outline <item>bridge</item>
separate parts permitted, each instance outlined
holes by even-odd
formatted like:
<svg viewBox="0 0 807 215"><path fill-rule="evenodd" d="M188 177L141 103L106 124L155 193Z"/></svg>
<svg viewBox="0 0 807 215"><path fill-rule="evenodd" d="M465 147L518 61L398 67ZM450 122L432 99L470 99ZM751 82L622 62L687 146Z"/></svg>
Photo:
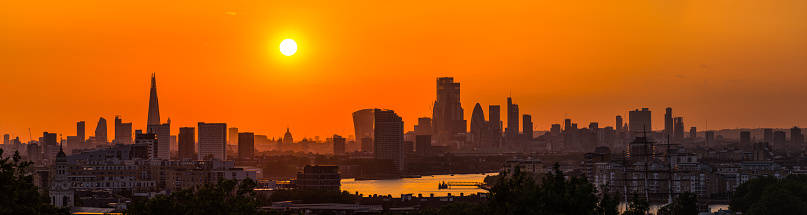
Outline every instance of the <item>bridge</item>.
<svg viewBox="0 0 807 215"><path fill-rule="evenodd" d="M477 182L455 182L457 181L451 182L445 182L445 181L439 184L438 183L438 188L441 189L448 189L452 187L462 186L475 187L479 187L483 185L485 183Z"/></svg>

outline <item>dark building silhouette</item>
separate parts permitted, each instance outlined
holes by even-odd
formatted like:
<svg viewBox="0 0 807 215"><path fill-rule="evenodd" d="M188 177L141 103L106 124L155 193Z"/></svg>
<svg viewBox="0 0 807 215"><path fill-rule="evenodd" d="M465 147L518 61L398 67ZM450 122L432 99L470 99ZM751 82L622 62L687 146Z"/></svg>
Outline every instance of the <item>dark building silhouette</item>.
<svg viewBox="0 0 807 215"><path fill-rule="evenodd" d="M199 122L197 128L198 132L197 143L197 160L211 160L206 158L212 158L222 160L227 160L226 151L227 126L226 123L211 123Z"/></svg>
<svg viewBox="0 0 807 215"><path fill-rule="evenodd" d="M85 121L80 121L78 122L77 123L77 137L81 138L81 142L83 143L86 139L85 128L86 128L85 123Z"/></svg>
<svg viewBox="0 0 807 215"><path fill-rule="evenodd" d="M500 105L489 105L489 119L487 122L487 126L490 133L486 136L484 141L487 146L494 147L501 147L502 129L502 125L500 109Z"/></svg>
<svg viewBox="0 0 807 215"><path fill-rule="evenodd" d="M373 109L364 109L357 111L352 114L354 124L355 136L356 140L363 146L366 144L372 145L372 142L367 143L363 142L364 138L370 138L371 141L374 134L373 130L374 116Z"/></svg>
<svg viewBox="0 0 807 215"><path fill-rule="evenodd" d="M705 131L705 142L707 147L715 147L715 138L714 131Z"/></svg>
<svg viewBox="0 0 807 215"><path fill-rule="evenodd" d="M43 132L43 140L41 144L44 146L56 146L58 145L57 134L55 133Z"/></svg>
<svg viewBox="0 0 807 215"><path fill-rule="evenodd" d="M10 142L10 138L9 134L4 134L3 137L3 144L9 144Z"/></svg>
<svg viewBox="0 0 807 215"><path fill-rule="evenodd" d="M672 113L672 108L667 106L666 111L664 117L665 126L663 132L663 133L665 137L668 135L672 137L674 136L674 119Z"/></svg>
<svg viewBox="0 0 807 215"><path fill-rule="evenodd" d="M361 142L360 147L361 145L361 151L366 152L373 152L373 138L367 137L363 138L361 138Z"/></svg>
<svg viewBox="0 0 807 215"><path fill-rule="evenodd" d="M647 108L642 108L641 110L637 109L629 112L629 128L630 136L634 137L641 134L639 133L645 131L649 132L652 131L652 120L651 111Z"/></svg>
<svg viewBox="0 0 807 215"><path fill-rule="evenodd" d="M773 147L777 148L778 149L788 149L788 146L786 140L786 132L782 131L777 131L773 132Z"/></svg>
<svg viewBox="0 0 807 215"><path fill-rule="evenodd" d="M688 136L692 139L693 143L697 138L697 128L695 127L691 127L690 130L690 136Z"/></svg>
<svg viewBox="0 0 807 215"><path fill-rule="evenodd" d="M341 177L338 166L318 166L306 165L303 170L303 172L299 172L297 176L296 184L298 189L318 189L330 191L340 191Z"/></svg>
<svg viewBox="0 0 807 215"><path fill-rule="evenodd" d="M750 145L751 141L751 132L749 131L741 131L740 134L740 146L742 147L746 147L744 146Z"/></svg>
<svg viewBox="0 0 807 215"><path fill-rule="evenodd" d="M796 127L791 128L791 141L790 146L792 146L788 148L795 149L800 149L803 147L804 143L804 136L800 128L796 126Z"/></svg>
<svg viewBox="0 0 807 215"><path fill-rule="evenodd" d="M522 121L523 127L523 134L526 140L531 141L533 138L533 123L531 117L531 115L525 114L523 116L523 123Z"/></svg>
<svg viewBox="0 0 807 215"><path fill-rule="evenodd" d="M286 131L282 140L284 144L290 144L294 143L292 133L291 135L290 130L287 126L287 131Z"/></svg>
<svg viewBox="0 0 807 215"><path fill-rule="evenodd" d="M180 159L195 159L195 127L181 127L179 132L178 139L178 154Z"/></svg>
<svg viewBox="0 0 807 215"><path fill-rule="evenodd" d="M481 145L483 141L482 140L483 136L486 131L486 123L484 113L479 103L476 103L473 110L471 119L470 132L473 138L473 142L477 145Z"/></svg>
<svg viewBox="0 0 807 215"><path fill-rule="evenodd" d="M431 135L432 133L432 119L428 117L422 117L418 118L418 124L414 126L414 133L417 135Z"/></svg>
<svg viewBox="0 0 807 215"><path fill-rule="evenodd" d="M623 119L621 115L617 115L615 121L616 128L615 126L616 132L620 133L624 132L624 129L622 125L623 123Z"/></svg>
<svg viewBox="0 0 807 215"><path fill-rule="evenodd" d="M423 156L430 156L431 154L431 135L417 135L415 139L415 149L417 154Z"/></svg>
<svg viewBox="0 0 807 215"><path fill-rule="evenodd" d="M508 120L507 125L508 125L505 131L506 134L507 132L508 137L510 136L514 136L519 133L519 111L518 106L517 104L513 104L512 99L511 97L507 97L507 116Z"/></svg>
<svg viewBox="0 0 807 215"><path fill-rule="evenodd" d="M404 124L401 117L398 116L394 111L390 110L375 109L374 112L375 116L374 131L374 146L373 148L375 159L386 159L393 160L399 171L403 171L404 167L403 139L404 129Z"/></svg>
<svg viewBox="0 0 807 215"><path fill-rule="evenodd" d="M147 133L136 133L135 136L135 145L143 145L147 146L148 151L147 154L148 159L159 159L158 157L159 151L158 142L159 140L157 139L155 134Z"/></svg>
<svg viewBox="0 0 807 215"><path fill-rule="evenodd" d="M675 117L674 120L673 134L673 138L677 141L682 141L684 138L684 126L683 117Z"/></svg>
<svg viewBox="0 0 807 215"><path fill-rule="evenodd" d="M764 142L771 143L773 143L774 142L773 137L773 129L767 128L763 130L763 138Z"/></svg>
<svg viewBox="0 0 807 215"><path fill-rule="evenodd" d="M436 93L436 98L433 109L433 117L432 115L434 133L433 133L438 141L447 141L454 137L457 133L466 133L466 122L464 119L464 112L460 102L460 83L455 83L452 77L442 77L437 78Z"/></svg>
<svg viewBox="0 0 807 215"><path fill-rule="evenodd" d="M403 144L404 144L403 148L404 152L404 154L410 154L414 152L414 141L404 141Z"/></svg>
<svg viewBox="0 0 807 215"><path fill-rule="evenodd" d="M101 117L98 122L95 132L96 143L101 144L105 144L108 142L107 135L107 125L106 120L102 117Z"/></svg>
<svg viewBox="0 0 807 215"><path fill-rule="evenodd" d="M159 125L147 125L147 133L155 134L158 140L159 153L158 156L159 159L170 159L170 152L171 148L170 146L171 142L170 137L171 139L170 128L170 118L167 123Z"/></svg>
<svg viewBox="0 0 807 215"><path fill-rule="evenodd" d="M132 123L123 123L121 118L119 117L121 116L116 116L115 119L115 139L112 141L118 144L132 144L133 139L132 136Z"/></svg>
<svg viewBox="0 0 807 215"><path fill-rule="evenodd" d="M255 140L254 133L248 132L244 132L242 133L238 133L238 139L237 137L238 145L238 152L239 158L244 159L253 159L254 157L254 149L255 151L254 142Z"/></svg>
<svg viewBox="0 0 807 215"><path fill-rule="evenodd" d="M333 145L334 155L340 155L344 154L346 150L345 151L346 143L346 139L338 135L334 135L333 138Z"/></svg>
<svg viewBox="0 0 807 215"><path fill-rule="evenodd" d="M156 85L156 76L153 72L151 79L150 95L149 102L148 118L147 125L158 125L161 123L160 118L159 106L158 101Z"/></svg>

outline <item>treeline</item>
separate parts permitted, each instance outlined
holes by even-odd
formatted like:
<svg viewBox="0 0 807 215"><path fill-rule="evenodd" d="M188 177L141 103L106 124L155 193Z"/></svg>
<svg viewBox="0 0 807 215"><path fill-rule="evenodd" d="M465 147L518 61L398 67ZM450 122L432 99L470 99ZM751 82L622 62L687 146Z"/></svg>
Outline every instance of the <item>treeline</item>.
<svg viewBox="0 0 807 215"><path fill-rule="evenodd" d="M70 214L69 208L57 208L49 204L51 203L47 193L40 193L38 189L33 182L33 176L30 174L26 174L26 168L29 168L34 162L22 161L21 157L17 151L10 157L2 157L4 149L0 149L0 215L13 214Z"/></svg>
<svg viewBox="0 0 807 215"><path fill-rule="evenodd" d="M807 175L790 175L782 180L771 176L760 177L747 181L736 188L729 204L729 208L734 211L744 212L748 214L807 214Z"/></svg>
<svg viewBox="0 0 807 215"><path fill-rule="evenodd" d="M265 211L259 210L262 203L261 198L253 191L256 186L256 182L248 178L239 182L236 180L222 180L217 183L213 183L200 186L195 189L187 189L167 195L158 195L151 199L146 198L138 199L128 206L124 213L134 215L147 215L158 214L162 215L207 214L269 214Z"/></svg>

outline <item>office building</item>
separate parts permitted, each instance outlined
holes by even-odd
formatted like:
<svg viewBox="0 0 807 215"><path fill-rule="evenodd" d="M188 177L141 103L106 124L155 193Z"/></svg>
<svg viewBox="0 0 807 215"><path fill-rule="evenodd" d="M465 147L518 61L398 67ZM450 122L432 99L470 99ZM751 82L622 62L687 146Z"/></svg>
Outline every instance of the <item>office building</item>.
<svg viewBox="0 0 807 215"><path fill-rule="evenodd" d="M255 136L254 138L254 133L248 132L242 132L244 133L239 133L237 134L238 138L237 137L238 149L238 154L240 159L250 159L254 158L254 151L255 149L254 144Z"/></svg>
<svg viewBox="0 0 807 215"><path fill-rule="evenodd" d="M432 133L432 119L428 117L422 117L418 118L418 124L414 126L414 133L417 135L431 135Z"/></svg>
<svg viewBox="0 0 807 215"><path fill-rule="evenodd" d="M436 87L436 98L433 109L433 117L432 115L434 133L433 133L438 141L447 141L451 139L458 133L467 133L466 122L464 119L464 112L460 102L460 83L455 83L452 77L442 77L437 78Z"/></svg>
<svg viewBox="0 0 807 215"><path fill-rule="evenodd" d="M375 109L374 112L375 116L374 131L374 155L376 159L385 159L392 160L397 167L399 172L403 171L404 167L403 139L404 125L402 119L392 110Z"/></svg>
<svg viewBox="0 0 807 215"><path fill-rule="evenodd" d="M691 138L693 142L697 139L697 128L695 127L691 127L690 130L690 138Z"/></svg>
<svg viewBox="0 0 807 215"><path fill-rule="evenodd" d="M107 129L107 125L106 120L102 117L101 117L98 122L95 132L96 143L99 144L105 144L108 142Z"/></svg>
<svg viewBox="0 0 807 215"><path fill-rule="evenodd" d="M617 115L615 119L616 132L620 133L624 132L624 127L622 126L623 122L623 119L621 115Z"/></svg>
<svg viewBox="0 0 807 215"><path fill-rule="evenodd" d="M773 136L773 129L767 128L765 130L764 128L763 136L764 142L771 143L775 142L774 141Z"/></svg>
<svg viewBox="0 0 807 215"><path fill-rule="evenodd" d="M9 144L10 142L10 138L9 134L4 134L3 137L3 144Z"/></svg>
<svg viewBox="0 0 807 215"><path fill-rule="evenodd" d="M122 120L119 115L115 117L115 136L113 142L113 143L118 144L132 144L133 139L132 136L132 123L123 123Z"/></svg>
<svg viewBox="0 0 807 215"><path fill-rule="evenodd" d="M672 108L667 106L666 111L666 112L664 116L665 128L664 126L663 135L666 137L668 134L670 137L674 137L674 119L672 113Z"/></svg>
<svg viewBox="0 0 807 215"><path fill-rule="evenodd" d="M364 152L373 152L373 138L367 137L363 138L361 138L360 141L361 151Z"/></svg>
<svg viewBox="0 0 807 215"><path fill-rule="evenodd" d="M410 154L414 152L414 141L404 141L403 143L404 147L403 145L404 154Z"/></svg>
<svg viewBox="0 0 807 215"><path fill-rule="evenodd" d="M715 138L714 131L705 131L705 137L706 147L715 147Z"/></svg>
<svg viewBox="0 0 807 215"><path fill-rule="evenodd" d="M179 132L178 139L178 155L180 159L196 159L195 154L195 138L196 136L194 127L181 127Z"/></svg>
<svg viewBox="0 0 807 215"><path fill-rule="evenodd" d="M334 135L332 141L333 141L333 145L334 155L341 155L345 153L346 141L346 139L338 135Z"/></svg>
<svg viewBox="0 0 807 215"><path fill-rule="evenodd" d="M160 120L160 116L158 100L157 94L156 83L156 74L153 73L151 77L151 85L150 90L149 107L148 114L147 125L160 125L161 121Z"/></svg>
<svg viewBox="0 0 807 215"><path fill-rule="evenodd" d="M533 138L533 121L532 123L531 115L525 114L524 113L522 122L523 126L523 130L522 128L523 134L526 140L531 141Z"/></svg>
<svg viewBox="0 0 807 215"><path fill-rule="evenodd" d="M199 122L197 128L198 132L197 145L197 160L210 160L212 159L227 160L226 153L226 139L227 127L226 123L209 123Z"/></svg>
<svg viewBox="0 0 807 215"><path fill-rule="evenodd" d="M480 145L482 144L482 139L483 135L486 131L486 123L484 113L479 103L476 103L472 112L470 129L470 133L475 144Z"/></svg>
<svg viewBox="0 0 807 215"><path fill-rule="evenodd" d="M776 131L774 132L773 133L773 147L777 149L789 149L788 145L786 141L786 132L784 131Z"/></svg>
<svg viewBox="0 0 807 215"><path fill-rule="evenodd" d="M340 191L341 177L338 166L330 166L306 165L303 170L304 171L298 173L296 183L298 189L313 189L331 191Z"/></svg>
<svg viewBox="0 0 807 215"><path fill-rule="evenodd" d="M750 146L751 140L751 135L750 131L741 131L740 134L740 146L743 147Z"/></svg>
<svg viewBox="0 0 807 215"><path fill-rule="evenodd" d="M518 105L512 103L512 99L511 97L507 97L507 121L508 119L507 125L508 125L505 131L506 132L508 137L512 136L516 136L513 134L518 134L519 132L519 112Z"/></svg>
<svg viewBox="0 0 807 215"><path fill-rule="evenodd" d="M804 145L804 136L800 128L796 126L796 127L791 128L791 139L790 143L791 149L801 149Z"/></svg>
<svg viewBox="0 0 807 215"><path fill-rule="evenodd" d="M82 143L86 140L85 127L85 121L81 121L77 122L77 137L81 138Z"/></svg>
<svg viewBox="0 0 807 215"><path fill-rule="evenodd" d="M157 158L162 159L170 159L171 142L170 125L170 119L168 123L157 125L147 125L147 133L155 134L158 141L157 145L159 149Z"/></svg>
<svg viewBox="0 0 807 215"><path fill-rule="evenodd" d="M364 138L368 138L372 140L374 134L373 130L374 116L373 109L363 109L352 113L353 120L356 140L363 146L366 144L372 145L372 142L367 143L363 142Z"/></svg>
<svg viewBox="0 0 807 215"><path fill-rule="evenodd" d="M415 142L415 150L418 155L425 156L430 156L431 154L431 135L416 135Z"/></svg>
<svg viewBox="0 0 807 215"><path fill-rule="evenodd" d="M147 151L146 154L148 159L156 160L160 159L159 156L160 151L159 153L160 148L158 145L158 139L157 139L155 134L147 133L146 134L140 133L136 133L135 136L135 145L140 146L146 146ZM133 156L131 157L135 157L137 156Z"/></svg>
<svg viewBox="0 0 807 215"><path fill-rule="evenodd" d="M674 140L681 141L684 139L684 126L683 117L675 117L673 121L674 121L673 134L672 136Z"/></svg>
<svg viewBox="0 0 807 215"><path fill-rule="evenodd" d="M503 124L501 120L500 105L489 105L489 113L488 117L489 119L487 123L488 131L489 132L486 136L484 142L486 146L491 147L501 147L502 132L502 128Z"/></svg>
<svg viewBox="0 0 807 215"><path fill-rule="evenodd" d="M641 110L637 109L629 112L629 132L632 133L628 136L634 137L638 136L642 136L641 132L651 132L652 128L651 111L647 108L642 108Z"/></svg>

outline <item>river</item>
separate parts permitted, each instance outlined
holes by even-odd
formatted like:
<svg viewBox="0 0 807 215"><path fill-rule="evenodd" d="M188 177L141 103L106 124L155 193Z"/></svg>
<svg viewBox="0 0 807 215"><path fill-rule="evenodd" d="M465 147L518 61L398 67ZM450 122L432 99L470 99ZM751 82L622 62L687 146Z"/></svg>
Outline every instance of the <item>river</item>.
<svg viewBox="0 0 807 215"><path fill-rule="evenodd" d="M475 194L479 192L487 192L486 190L475 187L453 187L449 189L438 189L438 185L442 182L483 182L484 178L489 175L495 175L499 173L486 173L484 174L467 174L443 175L423 176L420 178L406 178L378 180L361 180L357 181L353 179L341 179L341 189L355 195L356 192L365 196L374 194L383 195L391 195L398 198L403 194L412 194L416 197L420 194L427 198L431 193L435 196L446 196L450 193L457 196L461 193L466 195Z"/></svg>
<svg viewBox="0 0 807 215"><path fill-rule="evenodd" d="M427 198L431 193L435 196L446 196L449 194L457 196L461 193L466 195L475 194L479 192L487 192L486 190L475 187L453 187L449 189L438 189L438 185L442 182L483 182L484 178L489 175L495 175L499 173L487 173L483 174L468 174L442 175L424 176L420 178L408 178L375 180L367 180L341 179L341 189L349 192L354 195L357 192L366 196L375 194L380 195L391 195L397 199L403 194L412 194L416 197L420 194ZM711 211L715 212L719 209L728 209L727 204L715 204L710 206ZM661 205L654 204L650 206L651 212L655 212ZM624 202L620 204L620 211L624 210L625 205Z"/></svg>

